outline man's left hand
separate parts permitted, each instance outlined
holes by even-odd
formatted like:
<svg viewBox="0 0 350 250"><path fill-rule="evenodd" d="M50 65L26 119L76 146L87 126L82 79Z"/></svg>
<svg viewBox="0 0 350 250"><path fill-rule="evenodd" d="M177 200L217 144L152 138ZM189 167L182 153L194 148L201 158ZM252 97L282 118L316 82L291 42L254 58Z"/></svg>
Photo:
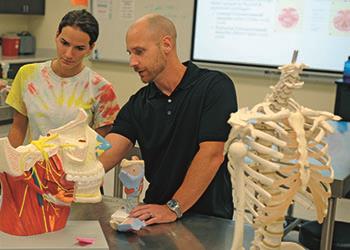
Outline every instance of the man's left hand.
<svg viewBox="0 0 350 250"><path fill-rule="evenodd" d="M169 209L166 205L151 204L148 204L144 205L139 205L132 210L129 215L131 217L137 218L141 220L145 221L146 225L149 225L159 223L167 223L175 221L177 219L176 214Z"/></svg>

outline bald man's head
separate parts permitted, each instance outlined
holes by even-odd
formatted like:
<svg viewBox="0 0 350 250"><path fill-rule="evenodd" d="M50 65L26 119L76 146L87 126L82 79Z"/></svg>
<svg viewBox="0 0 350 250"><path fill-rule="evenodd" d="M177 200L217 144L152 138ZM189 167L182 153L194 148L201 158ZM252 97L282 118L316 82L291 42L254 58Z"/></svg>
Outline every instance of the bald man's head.
<svg viewBox="0 0 350 250"><path fill-rule="evenodd" d="M166 36L170 36L176 45L176 41L177 35L175 26L171 20L166 17L163 16L158 14L148 14L136 20L129 28L128 31L129 32L134 29L137 28L143 27L147 29L147 32L151 32L153 37L158 39L163 37Z"/></svg>

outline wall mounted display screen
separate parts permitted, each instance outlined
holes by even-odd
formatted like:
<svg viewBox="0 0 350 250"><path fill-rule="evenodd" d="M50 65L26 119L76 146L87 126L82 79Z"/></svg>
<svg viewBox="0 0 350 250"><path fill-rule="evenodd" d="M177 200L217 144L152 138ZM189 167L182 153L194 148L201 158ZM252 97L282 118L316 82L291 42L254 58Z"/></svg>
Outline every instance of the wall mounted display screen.
<svg viewBox="0 0 350 250"><path fill-rule="evenodd" d="M328 73L339 73L343 71L344 62L350 54L350 0L196 0L195 4L191 56L192 61L240 65L238 66L273 68L290 62L294 50L299 50L298 61L309 65L308 71Z"/></svg>

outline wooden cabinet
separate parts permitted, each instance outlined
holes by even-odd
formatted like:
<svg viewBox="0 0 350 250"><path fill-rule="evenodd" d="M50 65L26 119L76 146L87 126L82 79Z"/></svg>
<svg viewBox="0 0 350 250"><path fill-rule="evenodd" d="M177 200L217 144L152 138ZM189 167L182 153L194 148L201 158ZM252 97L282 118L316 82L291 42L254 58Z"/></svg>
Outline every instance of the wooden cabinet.
<svg viewBox="0 0 350 250"><path fill-rule="evenodd" d="M16 14L35 15L44 15L45 13L45 0L0 0L0 14Z"/></svg>

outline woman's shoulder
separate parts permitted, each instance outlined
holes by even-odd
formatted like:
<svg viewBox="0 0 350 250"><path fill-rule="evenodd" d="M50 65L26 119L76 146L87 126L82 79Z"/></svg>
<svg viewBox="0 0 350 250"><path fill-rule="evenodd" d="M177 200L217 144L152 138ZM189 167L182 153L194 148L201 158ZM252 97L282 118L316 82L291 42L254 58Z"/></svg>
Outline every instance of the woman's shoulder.
<svg viewBox="0 0 350 250"><path fill-rule="evenodd" d="M42 68L45 67L45 63L29 63L24 65L19 69L18 74L20 74L29 75L38 71Z"/></svg>
<svg viewBox="0 0 350 250"><path fill-rule="evenodd" d="M92 84L93 82L93 86L95 86L100 85L98 86L105 85L111 85L111 82L110 82L100 74L88 67L85 68L85 74L81 77L86 77L86 73L87 74L89 79Z"/></svg>

